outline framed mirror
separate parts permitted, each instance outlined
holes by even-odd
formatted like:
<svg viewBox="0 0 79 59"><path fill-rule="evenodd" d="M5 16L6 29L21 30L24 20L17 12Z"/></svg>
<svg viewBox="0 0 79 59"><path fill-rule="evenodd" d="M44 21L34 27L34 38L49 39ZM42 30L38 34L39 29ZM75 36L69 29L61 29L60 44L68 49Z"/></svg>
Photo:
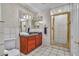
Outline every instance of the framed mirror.
<svg viewBox="0 0 79 59"><path fill-rule="evenodd" d="M43 22L43 17L41 16L39 17L35 18L37 17L33 17L33 19L31 21L31 28L34 29L38 29L42 26Z"/></svg>
<svg viewBox="0 0 79 59"><path fill-rule="evenodd" d="M28 27L29 21L28 22L29 18L28 14L22 11L19 11L19 16L20 28L20 32L27 32L28 31Z"/></svg>

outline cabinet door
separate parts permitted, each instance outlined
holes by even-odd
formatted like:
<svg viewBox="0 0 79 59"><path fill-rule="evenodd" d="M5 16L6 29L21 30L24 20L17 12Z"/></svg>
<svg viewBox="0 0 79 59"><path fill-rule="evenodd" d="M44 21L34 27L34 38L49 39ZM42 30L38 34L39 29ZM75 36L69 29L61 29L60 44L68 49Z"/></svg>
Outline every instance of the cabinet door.
<svg viewBox="0 0 79 59"><path fill-rule="evenodd" d="M20 37L20 51L25 54L27 53L27 39L29 38L25 37Z"/></svg>
<svg viewBox="0 0 79 59"><path fill-rule="evenodd" d="M28 52L33 51L31 50L35 49L35 36L30 36L28 40Z"/></svg>
<svg viewBox="0 0 79 59"><path fill-rule="evenodd" d="M40 44L41 46L42 40L42 36L40 35L36 35L36 46L37 48Z"/></svg>
<svg viewBox="0 0 79 59"><path fill-rule="evenodd" d="M40 42L39 42L41 46L42 42L42 34L40 34L39 37Z"/></svg>
<svg viewBox="0 0 79 59"><path fill-rule="evenodd" d="M40 40L38 35L36 35L36 47L38 47L40 43Z"/></svg>

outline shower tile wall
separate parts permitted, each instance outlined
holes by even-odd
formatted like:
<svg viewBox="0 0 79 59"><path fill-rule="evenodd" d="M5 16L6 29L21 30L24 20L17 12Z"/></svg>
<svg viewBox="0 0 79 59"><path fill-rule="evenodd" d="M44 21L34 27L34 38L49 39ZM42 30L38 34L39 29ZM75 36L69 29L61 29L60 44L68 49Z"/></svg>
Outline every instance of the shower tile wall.
<svg viewBox="0 0 79 59"><path fill-rule="evenodd" d="M72 15L71 28L71 53L74 55L78 55L79 57L79 52L78 54L79 50L79 44L75 43L79 41L78 37L79 39L79 18L78 20L79 16L79 4L76 3L72 5Z"/></svg>
<svg viewBox="0 0 79 59"><path fill-rule="evenodd" d="M4 35L3 30L4 23L1 17L1 3L0 6L0 55L3 55L4 48L4 44L3 35Z"/></svg>
<svg viewBox="0 0 79 59"><path fill-rule="evenodd" d="M15 39L15 41L19 39L19 30L18 17L18 9L16 4L12 4L6 3L7 4L2 4L2 17L5 21L4 26L4 40L13 39ZM15 43L16 45L17 48L17 42Z"/></svg>

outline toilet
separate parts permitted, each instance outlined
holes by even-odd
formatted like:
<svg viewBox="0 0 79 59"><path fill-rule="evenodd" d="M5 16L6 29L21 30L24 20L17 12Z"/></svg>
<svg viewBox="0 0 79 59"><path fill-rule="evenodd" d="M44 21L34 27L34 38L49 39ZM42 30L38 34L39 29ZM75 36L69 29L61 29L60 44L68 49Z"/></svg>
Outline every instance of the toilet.
<svg viewBox="0 0 79 59"><path fill-rule="evenodd" d="M20 52L18 48L17 50L15 43L16 45L15 40L16 39L12 38L14 39L10 38L4 41L4 43L5 50L4 51L4 55L13 56L20 56Z"/></svg>
<svg viewBox="0 0 79 59"><path fill-rule="evenodd" d="M20 53L18 49L13 49L11 50L4 50L4 55L7 56L20 56Z"/></svg>

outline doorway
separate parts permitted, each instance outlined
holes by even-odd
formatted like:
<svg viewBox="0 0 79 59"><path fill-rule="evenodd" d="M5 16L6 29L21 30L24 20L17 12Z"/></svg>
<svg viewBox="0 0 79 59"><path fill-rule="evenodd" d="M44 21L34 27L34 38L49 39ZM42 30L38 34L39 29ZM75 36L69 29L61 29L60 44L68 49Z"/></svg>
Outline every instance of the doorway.
<svg viewBox="0 0 79 59"><path fill-rule="evenodd" d="M52 18L51 17L51 22L50 26L51 24L50 30L51 28L51 33L50 31L51 35L51 40L50 40L52 45L61 46L61 47L70 48L70 22L71 24L70 19L70 12L65 12L63 13L55 14L51 16Z"/></svg>

